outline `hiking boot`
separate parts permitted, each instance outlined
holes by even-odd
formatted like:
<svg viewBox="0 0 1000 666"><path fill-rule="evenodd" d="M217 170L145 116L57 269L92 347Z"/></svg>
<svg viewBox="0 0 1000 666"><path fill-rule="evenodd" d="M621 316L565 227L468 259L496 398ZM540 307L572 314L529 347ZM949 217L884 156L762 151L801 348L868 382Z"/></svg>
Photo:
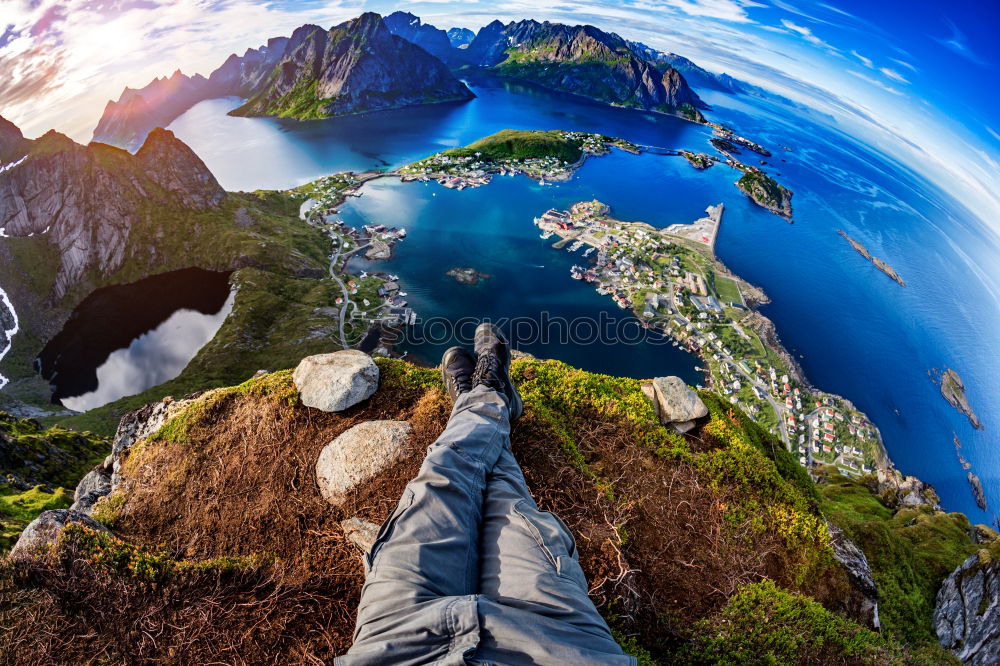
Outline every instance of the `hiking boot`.
<svg viewBox="0 0 1000 666"><path fill-rule="evenodd" d="M523 409L523 402L509 375L511 357L509 347L499 330L489 323L482 323L476 329L474 341L475 352L478 358L472 384L486 386L503 395L509 407L509 420L512 422L521 416Z"/></svg>
<svg viewBox="0 0 1000 666"><path fill-rule="evenodd" d="M443 353L441 368L444 385L453 401L463 394L471 390L474 385L473 377L476 367L475 359L470 352L463 348L455 346L450 348Z"/></svg>

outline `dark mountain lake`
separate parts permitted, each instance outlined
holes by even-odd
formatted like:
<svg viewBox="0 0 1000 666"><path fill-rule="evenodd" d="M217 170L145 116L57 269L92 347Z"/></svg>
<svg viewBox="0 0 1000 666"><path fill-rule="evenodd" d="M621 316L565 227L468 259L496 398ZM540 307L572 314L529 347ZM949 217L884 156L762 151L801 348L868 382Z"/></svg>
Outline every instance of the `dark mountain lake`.
<svg viewBox="0 0 1000 666"><path fill-rule="evenodd" d="M74 410L85 411L140 392L176 377L206 343L212 339L231 310L233 301L229 284L229 274L192 268L166 273L129 284L99 289L86 298L74 311L61 332L46 345L36 360L36 367L53 388L52 400Z"/></svg>

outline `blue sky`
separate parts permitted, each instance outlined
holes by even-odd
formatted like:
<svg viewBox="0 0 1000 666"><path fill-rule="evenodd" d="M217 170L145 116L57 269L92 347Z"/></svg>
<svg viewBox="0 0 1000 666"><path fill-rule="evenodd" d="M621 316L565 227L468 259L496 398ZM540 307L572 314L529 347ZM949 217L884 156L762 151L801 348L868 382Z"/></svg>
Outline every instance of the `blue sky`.
<svg viewBox="0 0 1000 666"><path fill-rule="evenodd" d="M367 10L388 13L396 9L411 11L443 29L456 25L477 29L496 17L504 21L523 18L590 24L691 58L703 66L760 85L834 116L841 128L888 153L958 196L995 234L1000 230L1000 46L993 32L1000 23L1000 2L993 0L850 2L803 0L632 0L624 2L545 0L399 2L352 0L277 2L245 0L0 0L0 112L34 137L53 127L81 141L87 141L108 99L117 98L123 86L140 87L156 76L170 74L174 69L207 74L228 56L308 22L328 26Z"/></svg>

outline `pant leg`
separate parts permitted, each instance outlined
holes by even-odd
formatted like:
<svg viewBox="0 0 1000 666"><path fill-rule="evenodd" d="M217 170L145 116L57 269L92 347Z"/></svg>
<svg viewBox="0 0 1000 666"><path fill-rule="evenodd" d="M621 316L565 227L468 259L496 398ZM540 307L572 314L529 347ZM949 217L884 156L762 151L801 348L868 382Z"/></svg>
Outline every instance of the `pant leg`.
<svg viewBox="0 0 1000 666"><path fill-rule="evenodd" d="M454 630L454 617L423 617L415 625L406 616L425 608L440 608L434 602L442 598L474 594L478 585L479 537L486 477L503 449L509 449L509 428L507 407L502 397L494 391L480 386L458 398L445 432L429 449L418 475L407 486L395 511L383 526L367 557L368 572L361 596L352 653L369 650L373 644L405 636L409 632L437 634Z"/></svg>
<svg viewBox="0 0 1000 666"><path fill-rule="evenodd" d="M530 495L521 469L510 450L505 448L487 480L483 517L479 588L481 594L503 605L527 611L571 625L596 649L620 655L622 651L612 637L608 626L590 599L585 576L579 564L575 542L565 525L554 514L540 511ZM502 636L491 637L502 644Z"/></svg>

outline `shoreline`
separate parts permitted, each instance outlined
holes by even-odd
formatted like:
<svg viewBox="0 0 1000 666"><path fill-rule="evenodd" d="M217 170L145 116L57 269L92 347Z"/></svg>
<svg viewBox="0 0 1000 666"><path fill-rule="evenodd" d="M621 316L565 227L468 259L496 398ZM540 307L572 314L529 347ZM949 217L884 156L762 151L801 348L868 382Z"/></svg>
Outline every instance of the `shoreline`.
<svg viewBox="0 0 1000 666"><path fill-rule="evenodd" d="M596 284L598 293L611 296L621 308L628 309L644 327L658 330L698 358L707 383L782 440L788 450L799 453L799 463L808 468L814 464L834 464L844 474L858 476L893 467L878 427L848 399L819 389L809 382L799 363L780 341L775 323L756 309L770 300L764 292L735 274L715 257L709 233L700 224L706 221L721 221L721 209L709 206L709 216L689 225L674 224L661 230L641 222L626 222L612 218L608 206L595 201L576 203L566 212L550 210L534 222L547 236L556 235L561 239L551 246L559 250L572 241L571 252L585 244L600 254L590 258L588 270L574 265L570 277ZM718 278L733 281L743 301L738 307L719 307ZM730 352L739 336L719 337L728 328L734 329L749 343L745 329L751 331L765 352ZM699 269L692 266L681 276L679 260L689 267L692 253L702 255L704 275L712 274L711 281L695 276ZM712 302L717 310L709 315L700 307ZM761 413L770 407L775 421L765 417ZM768 362L768 352L777 360L777 365ZM654 264L664 268L657 274ZM650 240L657 248L649 250ZM783 388L776 382L779 374Z"/></svg>

